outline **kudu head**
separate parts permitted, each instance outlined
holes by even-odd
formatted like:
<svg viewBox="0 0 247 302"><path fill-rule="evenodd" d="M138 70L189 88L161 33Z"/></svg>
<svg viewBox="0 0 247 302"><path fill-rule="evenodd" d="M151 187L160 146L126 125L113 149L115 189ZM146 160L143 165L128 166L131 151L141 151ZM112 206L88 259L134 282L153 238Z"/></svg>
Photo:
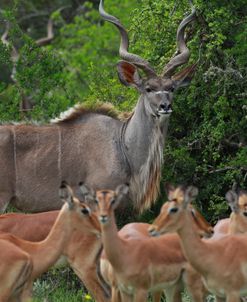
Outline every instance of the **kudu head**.
<svg viewBox="0 0 247 302"><path fill-rule="evenodd" d="M153 223L149 228L149 232L151 236L156 236L164 233L177 231L180 227L181 217L184 211L189 211L193 217L193 221L197 228L199 235L205 237L210 237L213 233L213 229L210 225L201 215L191 204L192 200L194 200L198 193L198 189L192 186L186 187L174 187L169 185L167 188L168 190L167 194L168 200L162 207L160 213Z"/></svg>
<svg viewBox="0 0 247 302"><path fill-rule="evenodd" d="M129 40L127 32L123 26L117 18L105 12L104 7L103 0L100 1L99 11L103 19L115 25L119 30L121 37L121 41L119 51L120 56L123 60L117 64L117 68L120 81L125 85L135 87L140 93L142 95L146 111L154 117L158 119L165 116L169 116L172 111L172 104L173 92L178 88L189 84L193 76L195 70L196 64L186 68L174 75L176 68L188 62L190 54L185 42L185 38L184 35L186 26L193 20L195 19L195 10L192 6L192 11L190 15L185 18L180 24L177 31L177 53L168 63L164 68L162 75L158 76L154 70L146 60L135 54L128 52ZM141 78L138 69L140 69L146 74L146 78Z"/></svg>
<svg viewBox="0 0 247 302"><path fill-rule="evenodd" d="M129 189L129 185L123 184L118 186L115 191L113 190L97 190L96 192L90 188L83 184L81 184L80 188L82 193L88 201L96 203L95 204L96 209L98 216L98 218L101 224L107 224L112 216L114 215L114 211L118 206L124 196L128 193Z"/></svg>

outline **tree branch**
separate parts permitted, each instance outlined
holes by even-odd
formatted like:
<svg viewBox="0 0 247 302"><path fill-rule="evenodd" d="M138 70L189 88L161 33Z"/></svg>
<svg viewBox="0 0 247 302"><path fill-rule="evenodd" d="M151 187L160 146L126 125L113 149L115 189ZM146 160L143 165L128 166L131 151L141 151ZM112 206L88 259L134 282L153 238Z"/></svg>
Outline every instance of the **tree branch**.
<svg viewBox="0 0 247 302"><path fill-rule="evenodd" d="M227 166L222 168L216 169L209 171L209 174L217 173L226 171L230 170L234 170L247 171L247 166Z"/></svg>

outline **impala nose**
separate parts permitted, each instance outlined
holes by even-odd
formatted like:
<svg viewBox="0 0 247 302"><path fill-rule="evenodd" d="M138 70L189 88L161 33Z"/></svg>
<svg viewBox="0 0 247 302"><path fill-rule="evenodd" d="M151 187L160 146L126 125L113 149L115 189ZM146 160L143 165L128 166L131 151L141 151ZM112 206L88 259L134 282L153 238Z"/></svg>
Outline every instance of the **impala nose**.
<svg viewBox="0 0 247 302"><path fill-rule="evenodd" d="M108 216L106 215L101 215L99 218L100 222L103 224L107 222L108 220Z"/></svg>
<svg viewBox="0 0 247 302"><path fill-rule="evenodd" d="M159 236L159 232L156 231L155 228L150 227L148 231L150 236L155 237Z"/></svg>
<svg viewBox="0 0 247 302"><path fill-rule="evenodd" d="M247 212L242 213L245 214L243 215L247 217Z"/></svg>

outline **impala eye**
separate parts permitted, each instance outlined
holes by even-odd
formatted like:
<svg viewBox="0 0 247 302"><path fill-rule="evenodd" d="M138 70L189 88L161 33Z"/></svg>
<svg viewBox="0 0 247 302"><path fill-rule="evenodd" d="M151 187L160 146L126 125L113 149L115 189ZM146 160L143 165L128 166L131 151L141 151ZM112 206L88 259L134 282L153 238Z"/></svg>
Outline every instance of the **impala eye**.
<svg viewBox="0 0 247 302"><path fill-rule="evenodd" d="M85 208L82 208L81 211L82 214L87 215L90 213L89 209Z"/></svg>
<svg viewBox="0 0 247 302"><path fill-rule="evenodd" d="M115 203L115 199L114 198L111 202L111 206L112 205Z"/></svg>
<svg viewBox="0 0 247 302"><path fill-rule="evenodd" d="M169 213L172 214L176 213L177 211L178 213L178 208L174 208L176 207L169 209Z"/></svg>

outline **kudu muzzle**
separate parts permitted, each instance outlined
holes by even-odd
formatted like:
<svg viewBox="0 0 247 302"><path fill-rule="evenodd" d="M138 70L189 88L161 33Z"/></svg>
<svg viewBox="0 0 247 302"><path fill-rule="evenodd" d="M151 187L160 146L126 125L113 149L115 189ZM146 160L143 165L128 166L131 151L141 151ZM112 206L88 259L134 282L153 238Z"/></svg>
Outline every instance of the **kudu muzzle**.
<svg viewBox="0 0 247 302"><path fill-rule="evenodd" d="M167 91L158 91L155 93L160 99L160 103L158 109L158 114L160 115L167 114L171 114L172 112L172 108L170 98L170 93Z"/></svg>

